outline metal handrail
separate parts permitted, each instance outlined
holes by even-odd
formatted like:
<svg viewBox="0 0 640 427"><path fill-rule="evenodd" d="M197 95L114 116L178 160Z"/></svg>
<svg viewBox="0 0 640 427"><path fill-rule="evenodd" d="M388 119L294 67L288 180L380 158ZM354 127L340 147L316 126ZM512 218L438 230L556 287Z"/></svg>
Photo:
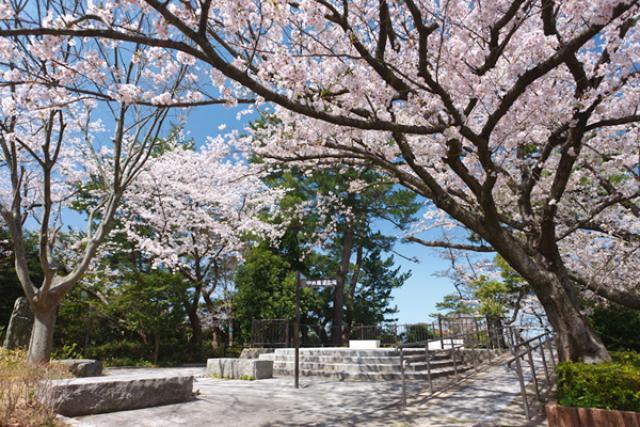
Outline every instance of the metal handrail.
<svg viewBox="0 0 640 427"><path fill-rule="evenodd" d="M555 356L553 350L553 340L556 336L550 331L546 331L529 339L518 342L514 339L512 343L511 351L514 356L506 363L509 368L515 363L517 374L522 396L525 415L527 419L531 419L531 409L524 379L523 367L521 361L525 356L532 374L532 379L537 400L542 402L541 386L537 377L535 365L533 359L533 351L539 350L544 369L545 379L543 386L550 388L554 380L553 376L550 372L545 353L546 346L550 354L550 362L552 366L552 374L555 370Z"/></svg>
<svg viewBox="0 0 640 427"><path fill-rule="evenodd" d="M473 344L473 341L468 341L464 338L471 337L478 338L480 332L485 332L489 333L489 328L482 331L477 329L473 331L463 332L456 334L450 334L445 337L441 336L435 340L424 340L407 343L400 343L395 347L399 351L401 370L402 389L401 405L406 406L405 360L404 355L404 349L424 346L425 352L425 360L427 364L427 378L430 394L433 394L433 386L431 368L431 352L436 351L447 351L453 363L455 379L459 379L457 355L460 353L460 349L467 348L476 351L478 347L469 346L469 343ZM437 350L433 350L429 349L429 344L439 340L441 344L441 348ZM474 368L477 370L480 362L478 355L474 352L473 357ZM502 336L507 328L500 328L500 332ZM449 341L448 348L445 348L444 340ZM462 343L454 343L454 340L462 339ZM488 357L492 360L491 352ZM476 344L480 344L479 338ZM492 348L487 349L492 351Z"/></svg>

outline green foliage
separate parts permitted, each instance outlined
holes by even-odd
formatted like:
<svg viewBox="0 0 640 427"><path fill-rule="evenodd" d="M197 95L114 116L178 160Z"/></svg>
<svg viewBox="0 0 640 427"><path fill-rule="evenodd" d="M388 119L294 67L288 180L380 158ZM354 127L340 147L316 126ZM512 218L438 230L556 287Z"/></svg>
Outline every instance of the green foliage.
<svg viewBox="0 0 640 427"><path fill-rule="evenodd" d="M610 350L632 350L640 353L640 310L636 310L612 303L608 303L598 305L593 308L592 313L589 317L590 322L594 330L602 339L606 347Z"/></svg>
<svg viewBox="0 0 640 427"><path fill-rule="evenodd" d="M79 349L78 344L74 342L69 345L66 344L64 345L56 351L53 352L51 356L52 359L81 359L83 358L82 354Z"/></svg>
<svg viewBox="0 0 640 427"><path fill-rule="evenodd" d="M159 270L153 270L147 273L126 273L115 281L112 277L92 284L91 288L79 287L73 290L61 304L56 332L56 351L60 353L73 346L86 357L101 360L108 364L134 366L151 360L155 364L181 363L202 360L201 353L206 356L206 349L193 349L188 344L189 330L186 321L185 302L189 299L187 285L180 276Z"/></svg>
<svg viewBox="0 0 640 427"><path fill-rule="evenodd" d="M459 294L448 294L444 296L442 301L436 303L436 308L437 310L446 312L448 315L457 314L473 315L475 311L474 308L469 305Z"/></svg>
<svg viewBox="0 0 640 427"><path fill-rule="evenodd" d="M410 276L410 272L400 273L400 267L395 267L394 257L383 258L381 248L374 248L362 263L362 271L356 287L353 302L353 322L357 324L372 325L389 320L389 316L397 312L397 308L391 305L392 298L391 294L393 290L402 286Z"/></svg>
<svg viewBox="0 0 640 427"><path fill-rule="evenodd" d="M611 351L610 354L613 362L621 364L633 366L640 369L640 353L633 351Z"/></svg>
<svg viewBox="0 0 640 427"><path fill-rule="evenodd" d="M492 318L501 318L514 307L519 295L528 292L528 286L525 280L516 272L512 269L502 257L498 255L494 261L500 275L500 280L491 280L483 274L476 280L465 283L460 283L460 293L445 295L443 301L436 303L436 308L440 311L444 311L449 315L455 314L480 315Z"/></svg>
<svg viewBox="0 0 640 427"><path fill-rule="evenodd" d="M429 340L435 338L435 334L429 324L425 323L421 323L417 324L408 325L406 333L406 342L412 343L424 341Z"/></svg>
<svg viewBox="0 0 640 427"><path fill-rule="evenodd" d="M14 258L12 254L10 237L8 231L0 226L0 327L7 327L13 308L16 299L24 295L21 285L16 274L15 267ZM37 241L35 235L27 235L25 243L27 254L27 261L32 281L37 284L41 283L43 279L38 256Z"/></svg>
<svg viewBox="0 0 640 427"><path fill-rule="evenodd" d="M248 381L252 381L256 380L256 378L250 375L243 375L238 379Z"/></svg>
<svg viewBox="0 0 640 427"><path fill-rule="evenodd" d="M152 361L144 359L138 359L127 357L110 357L104 360L105 365L109 367L157 367L158 365L154 364Z"/></svg>
<svg viewBox="0 0 640 427"><path fill-rule="evenodd" d="M233 299L233 307L234 318L238 321L242 337L246 340L250 339L251 333L251 324L253 319L293 319L295 315L295 275L286 259L263 244L250 250L245 256L245 263L238 268L235 281L236 287L236 293ZM317 297L312 290L304 288L302 292L301 301L302 313L308 312Z"/></svg>
<svg viewBox="0 0 640 427"><path fill-rule="evenodd" d="M614 357L614 362L594 365L590 364L565 362L558 365L557 370L557 384L558 402L562 405L567 406L597 408L640 412L640 354L625 353Z"/></svg>
<svg viewBox="0 0 640 427"><path fill-rule="evenodd" d="M289 189L281 204L282 212L295 211L303 207L305 214L302 218L295 215L281 241L278 250L287 260L292 270L300 270L309 278L344 278L343 286L313 291L319 298L307 307L314 312L302 311L308 322L333 327L333 319L337 317L337 311L343 311L343 325L370 324L393 320L390 316L397 312L396 308L391 306L391 292L407 280L409 273L402 273L396 268L392 257L384 257L384 253L392 250L397 237L380 232L379 224L386 221L398 229L406 229L412 222L420 207L414 192L401 189L381 173L364 167L348 167L339 164L334 168L302 171L292 168L274 173L267 182ZM343 307L334 306L335 292L343 292ZM326 236L322 248L315 248L318 235Z"/></svg>

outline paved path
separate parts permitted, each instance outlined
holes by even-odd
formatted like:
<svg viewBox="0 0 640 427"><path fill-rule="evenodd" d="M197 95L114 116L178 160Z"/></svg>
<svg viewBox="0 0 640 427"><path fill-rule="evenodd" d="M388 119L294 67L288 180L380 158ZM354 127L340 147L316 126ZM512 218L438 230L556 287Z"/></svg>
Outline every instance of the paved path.
<svg viewBox="0 0 640 427"><path fill-rule="evenodd" d="M427 393L409 400L407 408L404 412L406 418L413 421L416 425L443 426L514 426L537 425L541 423L540 418L529 423L524 415L518 379L514 372L503 365L495 365L487 368L477 373L473 373L469 378L441 392L436 392L432 397Z"/></svg>
<svg viewBox="0 0 640 427"><path fill-rule="evenodd" d="M278 378L256 381L222 380L207 378L196 378L194 388L198 394L192 402L145 409L87 416L69 420L72 425L84 427L105 427L221 426L356 426L517 426L526 425L519 402L516 376L503 366L491 366L446 389L443 383L434 384L440 391L431 396L424 392L424 382L407 382L408 395L412 396L405 410L399 406L401 383L397 381L375 382L344 382L320 379L302 378L300 390L294 389L291 378ZM180 373L200 375L201 368L170 368L165 371L169 376ZM135 369L129 372L122 370L111 371L109 375L143 375L147 372L157 374L160 369L146 370Z"/></svg>

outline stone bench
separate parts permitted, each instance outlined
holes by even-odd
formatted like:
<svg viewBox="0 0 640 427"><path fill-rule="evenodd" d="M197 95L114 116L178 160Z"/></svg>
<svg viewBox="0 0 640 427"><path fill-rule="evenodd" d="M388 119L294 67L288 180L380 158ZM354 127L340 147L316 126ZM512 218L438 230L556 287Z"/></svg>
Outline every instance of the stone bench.
<svg viewBox="0 0 640 427"><path fill-rule="evenodd" d="M129 410L163 405L184 402L192 399L193 376L177 376L173 377L151 376L138 377L132 376L110 377L99 377L68 379L51 381L47 394L44 398L50 401L55 411L62 415L71 417L83 415Z"/></svg>
<svg viewBox="0 0 640 427"><path fill-rule="evenodd" d="M254 379L261 379L272 378L273 374L273 361L268 360L248 359L224 358L217 358L215 359L208 359L207 364L207 374L222 378L233 379L249 378Z"/></svg>

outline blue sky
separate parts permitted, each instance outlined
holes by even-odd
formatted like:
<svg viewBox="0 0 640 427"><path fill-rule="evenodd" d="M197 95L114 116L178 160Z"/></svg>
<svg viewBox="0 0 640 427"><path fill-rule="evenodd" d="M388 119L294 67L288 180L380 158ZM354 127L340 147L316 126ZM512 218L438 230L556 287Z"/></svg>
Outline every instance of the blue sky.
<svg viewBox="0 0 640 427"><path fill-rule="evenodd" d="M399 323L415 323L429 320L429 315L435 312L435 305L444 295L455 291L453 283L446 278L434 276L434 273L445 270L448 266L447 262L440 258L434 249L426 248L414 243L397 243L395 250L408 258L416 258L418 263L412 262L396 255L394 260L405 270L412 270L412 275L404 286L394 291L394 302L400 311L397 315ZM185 125L185 130L195 139L196 143L202 143L207 136L214 136L221 132L218 126L226 125L225 133L233 129L242 129L254 116L245 116L240 120L236 120L236 113L246 107L227 108L219 106L212 106L190 110ZM385 224L379 224L380 229L389 230L389 226Z"/></svg>

